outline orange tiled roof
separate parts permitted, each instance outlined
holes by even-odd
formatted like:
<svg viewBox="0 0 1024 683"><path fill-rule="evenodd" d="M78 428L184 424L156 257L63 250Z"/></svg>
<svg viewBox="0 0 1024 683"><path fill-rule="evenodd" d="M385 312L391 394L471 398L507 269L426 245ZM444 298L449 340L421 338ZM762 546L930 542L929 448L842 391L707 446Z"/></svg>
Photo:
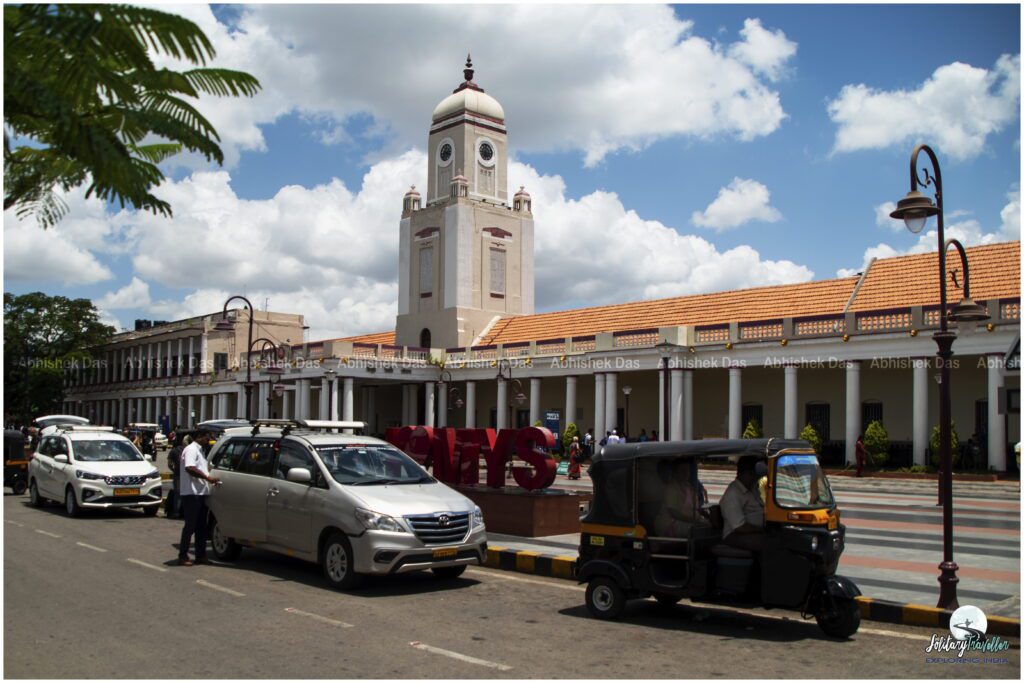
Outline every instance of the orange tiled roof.
<svg viewBox="0 0 1024 683"><path fill-rule="evenodd" d="M334 339L321 341L347 342L356 343L377 344L394 345L395 335L394 331L388 331Z"/></svg>
<svg viewBox="0 0 1024 683"><path fill-rule="evenodd" d="M481 344L503 344L626 330L683 325L701 325L841 313L845 307L858 280L856 276L798 284L774 286L628 303L506 318L498 321ZM872 266L850 310L855 311L938 304L939 298L936 255L936 253L879 259ZM968 261L971 271L972 297L976 300L1020 296L1020 245L1018 241L968 248ZM951 249L947 270L959 269L959 259ZM948 300L956 302L959 290L947 289Z"/></svg>

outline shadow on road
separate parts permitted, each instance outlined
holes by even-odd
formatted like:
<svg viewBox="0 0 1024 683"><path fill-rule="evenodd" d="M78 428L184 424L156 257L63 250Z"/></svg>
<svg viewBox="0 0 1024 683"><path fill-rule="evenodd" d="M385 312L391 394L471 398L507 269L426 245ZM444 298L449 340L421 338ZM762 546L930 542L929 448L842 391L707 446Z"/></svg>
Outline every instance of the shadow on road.
<svg viewBox="0 0 1024 683"><path fill-rule="evenodd" d="M836 641L824 634L813 620L804 621L795 613L790 617L783 620L722 608L681 604L666 607L652 600L636 600L628 603L620 621L621 623L681 632L698 633L705 636L712 635L730 639L737 638L758 640L768 642L795 642L809 640ZM581 605L558 611L562 615L593 620L585 606Z"/></svg>

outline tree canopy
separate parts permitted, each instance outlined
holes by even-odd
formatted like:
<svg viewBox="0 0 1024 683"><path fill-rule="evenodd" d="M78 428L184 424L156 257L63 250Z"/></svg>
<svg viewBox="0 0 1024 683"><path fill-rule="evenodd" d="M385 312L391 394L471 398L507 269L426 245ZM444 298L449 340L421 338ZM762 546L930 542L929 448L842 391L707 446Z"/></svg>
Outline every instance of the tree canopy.
<svg viewBox="0 0 1024 683"><path fill-rule="evenodd" d="M91 349L107 341L116 329L100 322L97 311L89 299L69 299L36 292L22 295L4 294L4 384L5 418L26 422L39 415L60 411L64 393L64 370L75 365L87 365L92 361Z"/></svg>
<svg viewBox="0 0 1024 683"><path fill-rule="evenodd" d="M217 131L189 100L205 95L252 96L262 87L256 78L244 72L203 66L216 55L212 43L196 24L184 18L154 9L119 5L24 4L4 6L4 210L15 207L20 218L32 214L43 227L53 226L68 210L55 189L68 190L88 182L87 195L169 216L172 207L150 191L165 178L157 164L185 149L202 155L208 161L224 162ZM151 54L162 54L199 66L180 72L155 66Z"/></svg>

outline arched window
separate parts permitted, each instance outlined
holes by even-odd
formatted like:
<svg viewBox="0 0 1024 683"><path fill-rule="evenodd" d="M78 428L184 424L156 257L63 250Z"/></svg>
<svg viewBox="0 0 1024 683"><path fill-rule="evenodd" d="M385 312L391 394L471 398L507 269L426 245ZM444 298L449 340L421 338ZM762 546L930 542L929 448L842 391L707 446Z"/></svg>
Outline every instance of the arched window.
<svg viewBox="0 0 1024 683"><path fill-rule="evenodd" d="M425 348L431 348L431 333L429 329L425 328L421 331L420 338L420 347Z"/></svg>

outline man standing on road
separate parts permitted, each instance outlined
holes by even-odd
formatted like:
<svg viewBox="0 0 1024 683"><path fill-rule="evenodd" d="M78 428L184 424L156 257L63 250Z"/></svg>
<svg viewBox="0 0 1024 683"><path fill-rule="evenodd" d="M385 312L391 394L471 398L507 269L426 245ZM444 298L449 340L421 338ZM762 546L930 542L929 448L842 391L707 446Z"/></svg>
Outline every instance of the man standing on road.
<svg viewBox="0 0 1024 683"><path fill-rule="evenodd" d="M210 476L203 446L209 442L209 432L200 431L195 434L194 441L183 450L181 459L180 490L181 503L184 514L184 524L179 545L179 565L190 566L194 563L187 556L193 534L195 537L195 563L208 564L206 556L207 528L207 498L210 493L210 484L217 485L221 482L217 477Z"/></svg>

